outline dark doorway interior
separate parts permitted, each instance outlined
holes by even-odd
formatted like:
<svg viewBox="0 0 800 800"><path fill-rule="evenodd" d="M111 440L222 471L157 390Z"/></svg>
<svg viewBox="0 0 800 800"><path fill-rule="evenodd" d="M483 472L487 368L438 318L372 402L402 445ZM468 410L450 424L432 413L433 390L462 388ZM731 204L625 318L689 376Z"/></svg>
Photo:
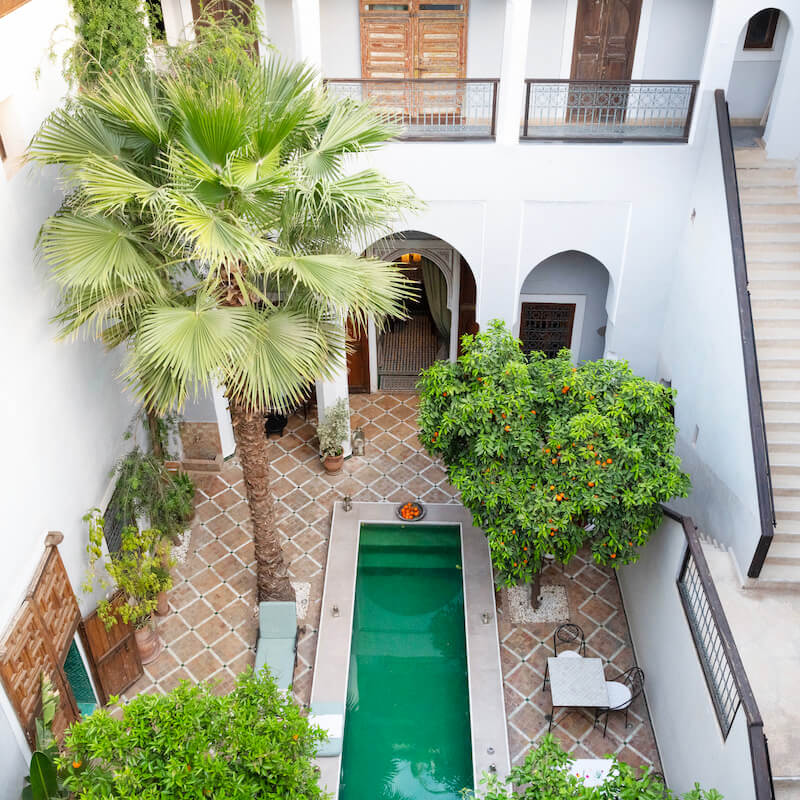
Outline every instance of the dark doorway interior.
<svg viewBox="0 0 800 800"><path fill-rule="evenodd" d="M407 276L419 286L418 298L406 305L407 319L392 319L378 338L378 388L384 390L414 390L421 371L432 365L434 361L448 358L450 313L446 308L446 283L440 269L433 263L423 257L409 265Z"/></svg>

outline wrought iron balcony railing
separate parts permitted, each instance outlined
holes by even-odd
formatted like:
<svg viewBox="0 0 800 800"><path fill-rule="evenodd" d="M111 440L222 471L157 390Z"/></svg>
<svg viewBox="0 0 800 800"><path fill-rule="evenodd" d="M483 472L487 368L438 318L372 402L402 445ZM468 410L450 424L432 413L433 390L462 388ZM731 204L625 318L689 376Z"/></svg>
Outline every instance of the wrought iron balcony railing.
<svg viewBox="0 0 800 800"><path fill-rule="evenodd" d="M525 106L521 135L523 139L549 141L616 142L632 141L647 142L687 142L689 133L698 81L589 81L528 79L526 83Z"/></svg>
<svg viewBox="0 0 800 800"><path fill-rule="evenodd" d="M493 139L495 135L498 79L328 79L324 82L334 97L347 97L360 102L370 102L403 128L400 139L415 141L452 141Z"/></svg>

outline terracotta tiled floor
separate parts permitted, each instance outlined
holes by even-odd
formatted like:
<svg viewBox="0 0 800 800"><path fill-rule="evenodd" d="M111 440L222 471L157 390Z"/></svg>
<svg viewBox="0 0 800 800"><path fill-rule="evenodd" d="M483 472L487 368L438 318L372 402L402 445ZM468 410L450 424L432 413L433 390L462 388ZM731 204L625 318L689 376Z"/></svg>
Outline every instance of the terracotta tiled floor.
<svg viewBox="0 0 800 800"><path fill-rule="evenodd" d="M455 490L447 483L445 471L423 451L417 437L416 412L418 397L410 392L351 396L352 428L363 427L367 438L366 456L348 459L341 473L328 476L321 467L315 446L313 421L293 416L283 438L270 443L279 532L292 580L311 584L308 611L300 623L294 691L299 703L309 702L330 525L332 503L348 493L355 501L399 501L412 496L428 502L458 502ZM182 679L218 681L219 691L228 691L238 673L253 662L257 629L254 563L250 524L240 466L231 458L219 474L199 481L196 512L187 560L175 568L169 614L158 622L166 647L158 659L145 667L145 675L125 694L168 691ZM511 752L517 762L547 727L550 691L541 692L542 672L551 646L553 625L512 625L499 608L501 647ZM606 660L608 677L634 663L615 575L577 557L563 574L558 567L545 572L545 581L567 586L571 619L582 626L587 636L587 653ZM659 763L648 715L642 698L632 706L631 727L624 731L622 715L612 715L606 740L592 725L591 717L571 713L553 730L567 748L583 758L616 751L628 763Z"/></svg>

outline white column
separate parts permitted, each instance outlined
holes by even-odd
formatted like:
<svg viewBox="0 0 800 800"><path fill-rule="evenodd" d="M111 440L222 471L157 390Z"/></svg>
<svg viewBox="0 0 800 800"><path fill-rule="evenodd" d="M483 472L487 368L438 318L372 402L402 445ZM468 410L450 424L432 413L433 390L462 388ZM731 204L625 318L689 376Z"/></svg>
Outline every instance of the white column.
<svg viewBox="0 0 800 800"><path fill-rule="evenodd" d="M451 312L451 324L449 348L449 356L451 361L455 361L457 357L459 340L458 335L459 331L460 293L460 284L461 274L460 255L453 249L450 254L450 258L452 281Z"/></svg>
<svg viewBox="0 0 800 800"><path fill-rule="evenodd" d="M321 73L321 50L320 11L319 0L292 0L293 19L295 39L295 56L297 60L303 61L315 68Z"/></svg>
<svg viewBox="0 0 800 800"><path fill-rule="evenodd" d="M222 454L223 458L227 458L235 452L236 446L232 424L229 409L228 401L224 394L224 389L215 381L212 388L212 397L218 425Z"/></svg>
<svg viewBox="0 0 800 800"><path fill-rule="evenodd" d="M319 420L324 419L326 410L342 398L349 402L348 377L346 359L343 355L336 369L330 378L317 380L316 385L317 405ZM351 455L351 440L349 428L347 438L343 444L345 457ZM344 328L341 329L342 342L344 342Z"/></svg>
<svg viewBox="0 0 800 800"><path fill-rule="evenodd" d="M497 142L504 145L513 145L518 143L521 119L523 110L525 78L531 9L531 0L506 0L504 37L498 102L497 135Z"/></svg>

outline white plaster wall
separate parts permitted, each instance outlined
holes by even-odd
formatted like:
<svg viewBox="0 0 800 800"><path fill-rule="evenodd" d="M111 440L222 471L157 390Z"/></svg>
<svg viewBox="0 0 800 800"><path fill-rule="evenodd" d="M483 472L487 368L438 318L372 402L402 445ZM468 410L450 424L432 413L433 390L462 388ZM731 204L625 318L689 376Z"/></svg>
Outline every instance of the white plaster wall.
<svg viewBox="0 0 800 800"><path fill-rule="evenodd" d="M789 28L788 18L782 13L778 20L772 49L766 50L753 49L745 51L744 44L747 22L743 27L739 38L727 96L731 119L760 119L767 108L777 78Z"/></svg>
<svg viewBox="0 0 800 800"><path fill-rule="evenodd" d="M286 60L295 60L295 40L292 7L292 0L263 0L268 40Z"/></svg>
<svg viewBox="0 0 800 800"><path fill-rule="evenodd" d="M466 77L471 78L496 78L500 76L505 18L505 3L501 0L471 0L469 8Z"/></svg>
<svg viewBox="0 0 800 800"><path fill-rule="evenodd" d="M708 107L702 121L702 156L690 204L697 213L693 222L686 218L678 252L659 350L659 378L669 379L678 393L675 410L679 433L677 449L691 475L694 489L689 498L674 504L691 515L705 532L732 548L741 572L746 574L760 531L737 305L732 267L732 255L716 121ZM694 445L695 425L700 429Z"/></svg>
<svg viewBox="0 0 800 800"><path fill-rule="evenodd" d="M637 663L645 672L645 692L665 776L670 789L681 795L691 789L697 780L703 788L717 788L726 799L751 800L755 795L745 714L740 707L727 738L723 739L676 585L683 556L685 539L681 525L666 517L664 522L643 551L638 563L620 568L618 575Z"/></svg>
<svg viewBox="0 0 800 800"><path fill-rule="evenodd" d="M527 78L561 78L562 52L567 22L567 0L532 0L526 73ZM574 36L574 26L571 31L566 33L567 36Z"/></svg>
<svg viewBox="0 0 800 800"><path fill-rule="evenodd" d="M699 80L713 0L653 0L650 16L644 56L644 66L641 78L647 80Z"/></svg>
<svg viewBox="0 0 800 800"><path fill-rule="evenodd" d="M362 158L396 179L407 181L428 206L421 214L398 224L396 230L417 229L443 238L463 255L474 272L478 291L477 314L480 325L497 316L514 325L517 319L520 287L532 268L547 257L566 250L581 250L600 260L612 275L607 307L610 324L605 347L612 353L630 360L634 370L651 377L655 372L657 347L668 289L672 280L679 237L689 211L688 202L698 152L688 146L594 146L526 143L513 147L465 142L449 146L436 143L395 143Z"/></svg>
<svg viewBox="0 0 800 800"><path fill-rule="evenodd" d="M359 0L320 0L321 25L322 73L324 78L361 78L361 55L359 9Z"/></svg>
<svg viewBox="0 0 800 800"><path fill-rule="evenodd" d="M112 466L125 447L122 436L136 410L116 380L121 358L85 341L54 342L56 329L48 321L56 310L56 295L43 267L34 263L33 246L41 222L59 207L61 196L52 173L24 168L9 179L0 171L0 222L4 292L0 293L0 363L4 364L0 411L4 426L4 524L0 533L3 555L0 564L0 630L4 628L16 610L43 552L43 540L48 530L61 530L66 537L59 548L83 612L93 609L96 601L79 590L85 573L86 526L81 517L90 508L101 503L107 492ZM0 101L12 98L16 122L26 141L67 91L60 74L60 61L47 58L52 36L57 42L67 40L67 30L56 26L67 21L67 0L32 0L0 20ZM1 765L0 797L16 797L21 788L20 760L3 744L0 749L9 751ZM10 731L22 753L26 748L18 725L4 697L0 705L0 737Z"/></svg>

